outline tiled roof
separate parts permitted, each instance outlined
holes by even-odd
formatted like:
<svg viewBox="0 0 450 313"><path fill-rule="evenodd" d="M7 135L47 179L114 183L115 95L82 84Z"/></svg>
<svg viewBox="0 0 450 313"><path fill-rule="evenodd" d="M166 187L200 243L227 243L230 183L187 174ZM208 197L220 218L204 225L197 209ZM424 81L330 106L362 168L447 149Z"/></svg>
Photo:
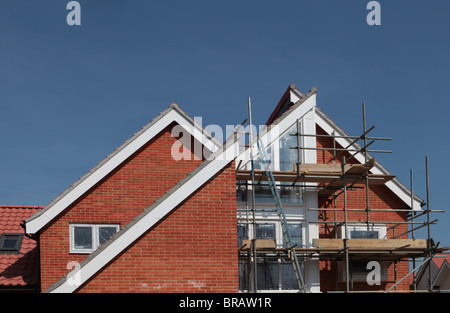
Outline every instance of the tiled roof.
<svg viewBox="0 0 450 313"><path fill-rule="evenodd" d="M450 253L442 253L440 254L436 254L434 258L433 257L433 261L439 269L440 268L441 268L445 261L450 264Z"/></svg>
<svg viewBox="0 0 450 313"><path fill-rule="evenodd" d="M32 287L37 285L38 281L38 261L37 244L35 240L24 236L22 242L21 246L19 251L12 252L0 251L0 288L23 287ZM18 233L23 234L24 230L20 225L23 221L39 211L43 207L35 206L12 206L0 205L0 235L6 233Z"/></svg>

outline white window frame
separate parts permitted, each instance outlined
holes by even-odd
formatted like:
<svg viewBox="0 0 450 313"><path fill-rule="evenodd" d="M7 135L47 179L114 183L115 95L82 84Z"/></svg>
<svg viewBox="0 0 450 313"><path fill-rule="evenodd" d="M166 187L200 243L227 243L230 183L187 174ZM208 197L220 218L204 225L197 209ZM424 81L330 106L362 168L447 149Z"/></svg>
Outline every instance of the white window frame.
<svg viewBox="0 0 450 313"><path fill-rule="evenodd" d="M282 230L281 223L279 219L271 218L263 219L265 218L259 218L256 220L256 224L275 224L275 241L277 248L283 248L283 243L284 243ZM300 248L305 247L306 243L306 224L305 220L293 219L287 219L287 224L293 224L300 225L301 229L301 247L297 247ZM259 290L262 292L267 292L274 293L279 292L290 293L299 292L295 289L283 289L284 286L280 285L280 280L277 285L277 289ZM242 219L238 219L237 224L247 225L247 233L248 239L253 239L253 224L248 222L241 218ZM276 261L279 271L282 261L283 257L277 256ZM304 263L305 269L305 275L307 275L306 263ZM279 280L281 279L279 276Z"/></svg>
<svg viewBox="0 0 450 313"><path fill-rule="evenodd" d="M341 225L339 229L340 233L339 236L343 239L347 239L345 238L351 239L350 235L352 230L353 231L367 231L367 226L364 224L353 224L347 226L347 234L345 234L345 229L344 225ZM377 231L378 233L378 239L386 239L387 233L387 229L385 225L369 225L369 231Z"/></svg>
<svg viewBox="0 0 450 313"><path fill-rule="evenodd" d="M347 236L345 236L345 228L342 224L340 228L339 227L340 233L339 235L343 240L344 238L353 239L350 237L351 231L367 231L367 224L353 224L347 226ZM371 224L373 225L369 225L369 231L374 231L378 232L378 239L387 239L387 229L386 225L377 225ZM387 262L382 261L378 263L380 263L381 269L381 281L388 281L388 267ZM355 271L350 279L353 279L354 282L365 282L367 277L366 274ZM345 281L345 264L344 260L339 262L340 269L339 274L340 272L340 278L339 276L340 281ZM365 240L370 240L369 238Z"/></svg>
<svg viewBox="0 0 450 313"><path fill-rule="evenodd" d="M275 224L275 243L278 248L283 248L284 239L283 237L283 233L280 221L275 219L257 219L256 224ZM306 229L305 220L287 219L287 224L296 224L300 225L301 229L301 245L303 246L297 248L301 248L306 246ZM237 224L247 225L247 233L248 239L253 239L253 227L252 223L246 222L243 218L239 218Z"/></svg>
<svg viewBox="0 0 450 313"><path fill-rule="evenodd" d="M280 135L272 144L274 152L273 159L274 157L274 166L273 170L280 170L281 166L281 158L279 152L280 147L280 143L279 143L282 137L286 136L291 133L292 133L293 128L295 133L297 132L297 121L285 130L285 132ZM304 143L303 136L301 136L300 139L300 145L302 148L300 152L300 158L299 163L303 163L305 159L304 151L303 146L304 148ZM300 126L299 124L300 132L303 133L303 121L300 121Z"/></svg>
<svg viewBox="0 0 450 313"><path fill-rule="evenodd" d="M99 229L103 227L115 227L116 229L116 234L120 229L120 225L118 224L79 224L75 223L69 225L70 229L70 253L85 254L89 254L96 250L100 245L99 242ZM92 249L79 249L75 248L75 228L78 227L88 227L92 229Z"/></svg>
<svg viewBox="0 0 450 313"><path fill-rule="evenodd" d="M297 132L296 126L297 128L297 121L290 126L277 138L271 142L271 144L265 148L268 156L271 160L271 171L279 171L281 166L281 161L279 151L280 147L279 142L281 138L292 132L293 128ZM306 198L305 187L301 183L296 186L301 189L301 201L297 203L286 203L281 196L281 185L277 183L277 189L279 193L283 203L283 207L290 207L305 206L306 202L305 196ZM262 206L268 206L273 205L273 200L268 198L267 201L259 201L256 195L255 200L255 205ZM248 181L247 198L250 204L252 197L251 195L253 186L252 187L251 181ZM304 149L301 149L300 162L304 162L305 158ZM251 168L251 161L248 161L244 167L248 170L252 169ZM259 151L255 151L255 160L258 160L260 157ZM303 133L303 122L301 119L300 124L300 132ZM300 138L301 142L300 144L303 148L304 144L303 141L303 137Z"/></svg>

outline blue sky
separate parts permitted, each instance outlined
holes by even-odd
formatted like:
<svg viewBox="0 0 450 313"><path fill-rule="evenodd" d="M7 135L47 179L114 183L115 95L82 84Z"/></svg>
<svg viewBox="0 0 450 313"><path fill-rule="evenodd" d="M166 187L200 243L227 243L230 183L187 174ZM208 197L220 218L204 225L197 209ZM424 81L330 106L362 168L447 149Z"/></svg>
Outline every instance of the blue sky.
<svg viewBox="0 0 450 313"><path fill-rule="evenodd" d="M382 142L373 148L392 150L392 154L376 155L377 159L404 183L409 186L409 170L414 169L415 192L425 200L425 156L430 158L430 203L432 209L447 210L447 179L450 175L447 164L450 153L450 132L447 126L450 107L447 93L450 86L450 2L442 0L420 1L381 1L381 26L369 26L366 22L366 0L276 1L202 1L119 1L113 0L80 1L82 26L69 26L66 22L66 1L47 0L43 1L4 0L0 4L0 106L1 110L0 203L19 205L45 205L174 101L192 116L203 116L203 124L237 124L247 118L247 98L252 97L254 124L263 124L290 83L305 93L314 86L318 88L317 105L351 135L362 133L362 101L366 101L367 125L376 125L373 135L393 138L392 142ZM432 228L432 236L444 246L450 246L449 213L439 213L432 216L439 219L439 225Z"/></svg>

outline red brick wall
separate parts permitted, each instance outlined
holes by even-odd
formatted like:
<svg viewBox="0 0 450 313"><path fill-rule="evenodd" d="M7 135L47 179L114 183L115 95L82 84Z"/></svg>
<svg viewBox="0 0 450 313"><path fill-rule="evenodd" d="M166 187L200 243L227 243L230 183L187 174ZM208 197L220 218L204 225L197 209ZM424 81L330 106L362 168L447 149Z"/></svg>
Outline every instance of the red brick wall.
<svg viewBox="0 0 450 313"><path fill-rule="evenodd" d="M168 216L90 282L82 288L81 292L104 292L108 291L119 292L238 292L237 239L235 185L235 171L232 163L218 176L211 181Z"/></svg>
<svg viewBox="0 0 450 313"><path fill-rule="evenodd" d="M390 190L385 186L369 185L369 209L384 209L388 210L397 209L407 209L407 206ZM337 271L342 271L342 265L338 266L335 261L320 261L320 275L321 291L336 291L336 277ZM357 185L362 189L351 190L347 191L347 209L366 209L366 191L364 185ZM394 262L387 263L388 269L388 280L382 282L381 286L369 286L366 282L361 283L355 282L353 286L353 290L380 290L389 288L395 282L394 271ZM370 211L370 222L400 222L406 220L406 212L382 212ZM344 195L342 194L337 198L335 202L329 197L319 197L319 208L335 208L342 209L344 206ZM319 220L334 221L344 221L344 213L341 211L336 212L332 211L323 211L319 213ZM328 229L323 222L319 226L319 238L334 238L335 230L332 224L328 224ZM326 150L317 150L317 163L332 163L333 152ZM348 221L354 221L363 222L367 221L367 216L365 211L348 211ZM405 276L409 271L409 266L407 261L401 261L396 264L397 281ZM317 137L317 147L330 148L334 146L331 138L325 138ZM347 163L357 163L353 157L349 162L350 154L344 153L337 159L336 163L341 164L344 155ZM405 279L402 283L398 285L398 290L402 290L409 289L409 280ZM396 227L395 233L400 234L407 230L406 224ZM345 280L338 283L338 290L345 290L346 286ZM321 128L316 127L317 134L326 134ZM387 238L393 237L393 230L388 230L387 234ZM407 238L406 234L400 238ZM342 148L338 144L336 148Z"/></svg>
<svg viewBox="0 0 450 313"><path fill-rule="evenodd" d="M235 173L234 167L230 166L199 193L190 199L119 257L80 291L85 292L112 291L116 292L199 291L215 288L219 291L235 291L238 287L238 279L236 249L237 240L236 227ZM84 254L70 254L69 223L118 223L123 227L199 165L200 160L186 160L174 161L171 156L171 148L176 139L171 136L172 124L136 153L61 214L55 222L45 228L40 236L41 248L41 270L42 290L46 289L69 271L65 268L70 261L80 262L88 255Z"/></svg>

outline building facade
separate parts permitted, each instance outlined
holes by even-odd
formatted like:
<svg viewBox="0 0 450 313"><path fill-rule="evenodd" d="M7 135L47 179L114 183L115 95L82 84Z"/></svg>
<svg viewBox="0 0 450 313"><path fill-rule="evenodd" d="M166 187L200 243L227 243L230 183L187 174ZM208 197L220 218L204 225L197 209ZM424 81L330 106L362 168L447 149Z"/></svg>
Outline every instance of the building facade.
<svg viewBox="0 0 450 313"><path fill-rule="evenodd" d="M38 240L39 269L39 292L246 292L250 291L291 292L321 292L353 290L385 290L395 285L400 291L409 289L407 280L397 285L398 279L408 273L407 254L424 255L424 247L407 250L411 243L381 250L370 247L378 239L391 244L408 239L406 222L412 212L421 210L422 200L411 192L359 146L350 137L316 106L316 88L304 94L290 84L260 134L249 141L236 131L225 143L220 142L177 105L173 104L47 205L23 221L23 233ZM280 217L269 181L263 174L267 169L257 143L265 149L270 160L270 172L275 174L276 188L286 224ZM379 264L378 283L369 285L367 263L374 260ZM293 265L293 253L298 257L303 287L299 289L299 280ZM292 246L286 246L286 229ZM356 248L348 247L349 243L364 244ZM343 250L332 245L341 243L346 245Z"/></svg>

